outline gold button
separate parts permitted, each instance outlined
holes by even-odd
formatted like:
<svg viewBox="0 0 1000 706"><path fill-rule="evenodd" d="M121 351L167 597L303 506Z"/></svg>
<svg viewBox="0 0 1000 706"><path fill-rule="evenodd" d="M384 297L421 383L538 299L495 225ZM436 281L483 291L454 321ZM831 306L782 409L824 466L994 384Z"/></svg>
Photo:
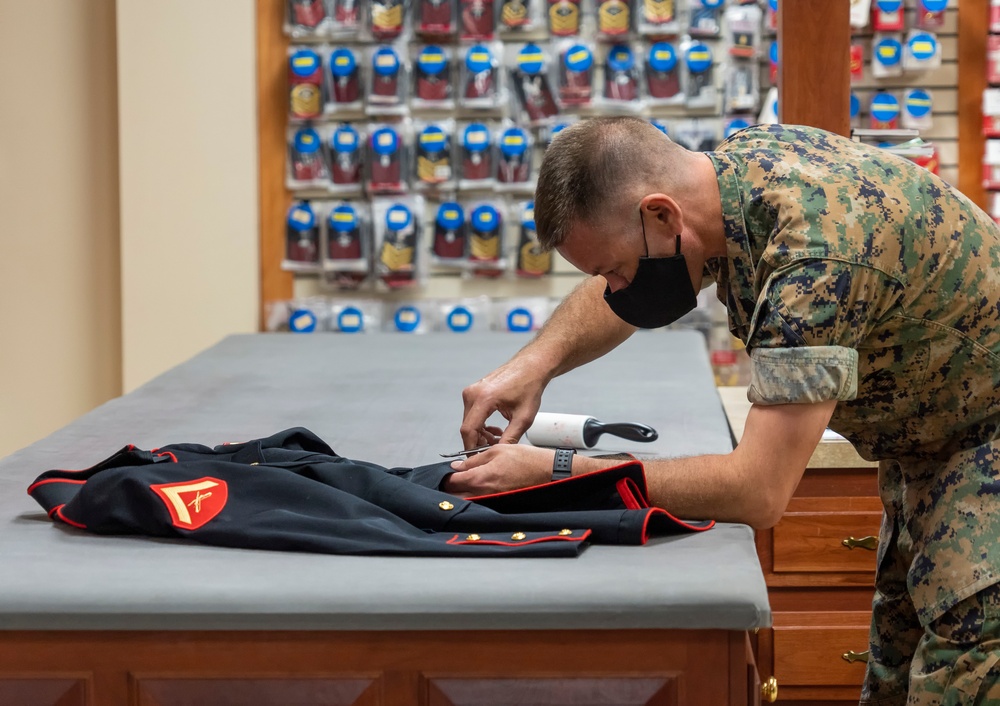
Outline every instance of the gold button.
<svg viewBox="0 0 1000 706"><path fill-rule="evenodd" d="M526 537L525 533L521 532L517 532L512 535L512 539L517 541L522 540L524 540Z"/></svg>
<svg viewBox="0 0 1000 706"><path fill-rule="evenodd" d="M454 506L451 502L447 501L443 501L439 503L439 509L446 511L453 510Z"/></svg>
<svg viewBox="0 0 1000 706"><path fill-rule="evenodd" d="M564 529L559 531L559 535L562 536L567 536L572 535L573 531L569 529Z"/></svg>
<svg viewBox="0 0 1000 706"><path fill-rule="evenodd" d="M251 462L250 464L251 466L255 466L259 465L259 462Z"/></svg>
<svg viewBox="0 0 1000 706"><path fill-rule="evenodd" d="M481 539L480 535L476 534L471 534L466 537L466 541L477 541Z"/></svg>

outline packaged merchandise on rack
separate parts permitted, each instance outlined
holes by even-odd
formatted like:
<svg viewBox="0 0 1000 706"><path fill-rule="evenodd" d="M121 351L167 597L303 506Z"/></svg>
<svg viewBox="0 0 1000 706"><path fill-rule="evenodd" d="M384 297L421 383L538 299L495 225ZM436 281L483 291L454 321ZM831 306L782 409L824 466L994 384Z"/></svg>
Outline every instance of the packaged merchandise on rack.
<svg viewBox="0 0 1000 706"><path fill-rule="evenodd" d="M496 33L496 8L494 0L459 0L460 13L459 36L464 41L485 41L492 40Z"/></svg>
<svg viewBox="0 0 1000 706"><path fill-rule="evenodd" d="M355 289L366 279L370 270L371 256L371 223L370 208L367 202L352 202L342 201L331 205L326 218L325 245L323 249L322 266L326 282L341 289Z"/></svg>
<svg viewBox="0 0 1000 706"><path fill-rule="evenodd" d="M377 332L381 326L382 303L378 300L364 299L349 300L334 299L329 304L329 328L332 332L351 334Z"/></svg>
<svg viewBox="0 0 1000 706"><path fill-rule="evenodd" d="M594 0L596 6L597 24L596 37L606 40L616 41L627 37L632 31L634 19L634 0Z"/></svg>
<svg viewBox="0 0 1000 706"><path fill-rule="evenodd" d="M871 0L852 0L850 7L850 25L853 30L863 30L868 26L871 13Z"/></svg>
<svg viewBox="0 0 1000 706"><path fill-rule="evenodd" d="M363 172L365 135L350 123L342 123L333 128L328 141L330 161L330 191L336 194L357 193L361 189Z"/></svg>
<svg viewBox="0 0 1000 706"><path fill-rule="evenodd" d="M516 333L524 333L539 330L545 323L553 310L551 298L543 297L523 297L501 300L492 302L492 330Z"/></svg>
<svg viewBox="0 0 1000 706"><path fill-rule="evenodd" d="M447 201L438 205L435 215L433 237L431 247L431 259L434 264L452 266L463 266L467 263L468 247L467 227L465 211L461 205L454 201Z"/></svg>
<svg viewBox="0 0 1000 706"><path fill-rule="evenodd" d="M870 115L870 129L895 129L899 127L899 118L901 110L899 98L892 92L884 90L874 93L871 99L869 111Z"/></svg>
<svg viewBox="0 0 1000 706"><path fill-rule="evenodd" d="M459 103L462 107L474 109L493 109L504 105L506 98L499 59L503 46L498 42L484 44L476 44L464 49L461 61L459 75Z"/></svg>
<svg viewBox="0 0 1000 706"><path fill-rule="evenodd" d="M771 34L776 34L778 27L778 4L779 0L767 0L766 5L766 12L764 20L764 28ZM851 11L853 16L854 6L869 1L867 0L851 0L852 7ZM867 24L867 11L866 11L864 23Z"/></svg>
<svg viewBox="0 0 1000 706"><path fill-rule="evenodd" d="M594 65L593 48L590 44L574 40L564 40L558 43L557 50L559 59L558 64L558 89L559 103L563 106L575 106L588 105L591 101L593 93L593 81Z"/></svg>
<svg viewBox="0 0 1000 706"><path fill-rule="evenodd" d="M362 84L360 67L355 49L343 46L336 46L330 53L327 63L330 74L330 83L331 89L327 98L325 109L326 114L341 113L347 111L360 111L363 107Z"/></svg>
<svg viewBox="0 0 1000 706"><path fill-rule="evenodd" d="M761 51L762 41L762 14L760 8L755 4L749 5L735 5L726 9L724 15L726 22L728 51L731 56L747 59L755 59Z"/></svg>
<svg viewBox="0 0 1000 706"><path fill-rule="evenodd" d="M288 155L286 161L286 186L290 189L327 189L330 184L330 172L323 148L324 140L319 131L311 124L297 126L293 125L288 128L287 133Z"/></svg>
<svg viewBox="0 0 1000 706"><path fill-rule="evenodd" d="M399 302L385 302L382 329L387 332L421 334L426 333L432 330L434 316L438 313L436 303L426 300L415 300Z"/></svg>
<svg viewBox="0 0 1000 706"><path fill-rule="evenodd" d="M367 193L372 194L398 194L408 191L407 179L408 149L409 131L406 124L372 124L368 142L369 146L367 164Z"/></svg>
<svg viewBox="0 0 1000 706"><path fill-rule="evenodd" d="M282 264L282 269L295 272L318 272L320 268L320 221L310 201L304 200L293 203L287 212L286 221L285 255Z"/></svg>
<svg viewBox="0 0 1000 706"><path fill-rule="evenodd" d="M368 115L404 115L409 111L407 106L409 62L403 51L403 45L379 45L371 48L369 55L369 78L365 110Z"/></svg>
<svg viewBox="0 0 1000 706"><path fill-rule="evenodd" d="M461 333L489 331L490 324L491 300L486 296L457 299L443 299L436 302L435 329L442 332Z"/></svg>
<svg viewBox="0 0 1000 706"><path fill-rule="evenodd" d="M313 120L322 116L324 103L323 63L320 54L311 48L293 46L289 48L289 69L288 74L290 118L294 120Z"/></svg>
<svg viewBox="0 0 1000 706"><path fill-rule="evenodd" d="M467 205L469 241L469 259L470 273L475 276L493 278L502 275L507 266L504 249L504 234L503 203L495 200L473 202Z"/></svg>
<svg viewBox="0 0 1000 706"><path fill-rule="evenodd" d="M324 36L327 32L327 28L332 19L328 16L324 0L289 0L283 29L285 34L295 39Z"/></svg>
<svg viewBox="0 0 1000 706"><path fill-rule="evenodd" d="M488 123L473 122L465 124L460 124L458 130L460 137L459 154L459 189L488 189L493 187L495 182L493 131Z"/></svg>
<svg viewBox="0 0 1000 706"><path fill-rule="evenodd" d="M412 0L413 17L412 22L415 31L418 35L431 39L447 40L455 37L459 27L457 0Z"/></svg>
<svg viewBox="0 0 1000 706"><path fill-rule="evenodd" d="M424 206L423 200L419 195L393 198L377 198L372 200L372 215L374 227L374 270L380 281L390 289L420 285L426 277L424 259L421 255L422 228L421 222Z"/></svg>
<svg viewBox="0 0 1000 706"><path fill-rule="evenodd" d="M939 30L943 28L945 23L945 15L948 3L948 0L916 0L916 20L915 24L916 28L926 30Z"/></svg>
<svg viewBox="0 0 1000 706"><path fill-rule="evenodd" d="M779 46L777 40L775 40L770 43L768 51L769 67L769 85L777 85L778 81L779 57Z"/></svg>
<svg viewBox="0 0 1000 706"><path fill-rule="evenodd" d="M332 0L332 11L331 16L332 22L329 26L327 34L332 38L337 39L357 36L362 26L361 19L362 0Z"/></svg>
<svg viewBox="0 0 1000 706"><path fill-rule="evenodd" d="M518 239L515 268L515 272L519 277L536 279L552 273L553 255L552 251L544 251L539 242L534 217L534 201L524 201L513 204L511 208L511 219L518 224Z"/></svg>
<svg viewBox="0 0 1000 706"><path fill-rule="evenodd" d="M778 90L777 86L772 86L768 91L764 99L760 113L759 113L757 122L762 125L771 124L776 124L778 121Z"/></svg>
<svg viewBox="0 0 1000 706"><path fill-rule="evenodd" d="M855 40L850 47L850 79L852 84L862 81L864 77L864 46ZM771 60L776 62L776 59ZM773 79L771 82L774 83Z"/></svg>
<svg viewBox="0 0 1000 706"><path fill-rule="evenodd" d="M693 37L712 37L719 36L721 32L721 20L725 0L689 0L687 34Z"/></svg>
<svg viewBox="0 0 1000 706"><path fill-rule="evenodd" d="M695 119L675 121L671 137L674 142L683 146L689 150L699 152L707 152L714 151L720 142L721 125L718 119L712 118L710 119Z"/></svg>
<svg viewBox="0 0 1000 706"><path fill-rule="evenodd" d="M932 95L927 89L908 89L904 92L903 101L903 109L901 115L901 123L903 128L924 131L930 130L933 126L933 106Z"/></svg>
<svg viewBox="0 0 1000 706"><path fill-rule="evenodd" d="M405 22L405 0L368 0L368 16L367 29L373 39L378 42L392 41L403 34Z"/></svg>
<svg viewBox="0 0 1000 706"><path fill-rule="evenodd" d="M583 17L582 6L582 0L546 0L548 4L546 15L549 33L554 37L568 37L580 34Z"/></svg>
<svg viewBox="0 0 1000 706"><path fill-rule="evenodd" d="M760 73L757 61L734 57L730 57L725 74L723 109L725 113L756 112L760 106Z"/></svg>
<svg viewBox="0 0 1000 706"><path fill-rule="evenodd" d="M681 64L675 46L668 42L657 42L651 45L646 55L646 85L648 102L653 106L683 104L685 99L681 83Z"/></svg>
<svg viewBox="0 0 1000 706"><path fill-rule="evenodd" d="M990 0L989 13L989 29L991 33L1000 33L1000 0Z"/></svg>
<svg viewBox="0 0 1000 706"><path fill-rule="evenodd" d="M454 110L455 100L452 77L454 62L453 48L435 45L411 46L413 85L411 104L414 109L429 109Z"/></svg>
<svg viewBox="0 0 1000 706"><path fill-rule="evenodd" d="M905 18L903 0L873 0L871 8L872 16L872 29L876 32L903 32L905 25Z"/></svg>
<svg viewBox="0 0 1000 706"><path fill-rule="evenodd" d="M1000 137L1000 88L988 88L984 90L982 103L983 123L983 135L989 138L993 138Z"/></svg>
<svg viewBox="0 0 1000 706"><path fill-rule="evenodd" d="M903 60L903 68L907 71L926 71L941 67L941 49L940 44L935 34L926 31L913 29L909 32L906 38Z"/></svg>
<svg viewBox="0 0 1000 706"><path fill-rule="evenodd" d="M280 307L276 313L275 322L280 327L272 330L287 330L292 333L298 333L303 334L321 332L328 330L329 316L329 307L327 301L321 297L304 297L283 302L284 316L280 316Z"/></svg>
<svg viewBox="0 0 1000 706"><path fill-rule="evenodd" d="M534 185L532 170L534 141L531 132L506 119L501 126L497 144L497 170L496 175L498 191L534 191Z"/></svg>
<svg viewBox="0 0 1000 706"><path fill-rule="evenodd" d="M903 72L903 50L902 35L895 34L876 33L872 40L872 74L876 78L900 77Z"/></svg>
<svg viewBox="0 0 1000 706"><path fill-rule="evenodd" d="M552 62L546 52L538 44L513 44L509 43L505 45L505 61L511 81L512 88L517 98L522 122L534 127L545 125L560 113L556 103L550 74Z"/></svg>
<svg viewBox="0 0 1000 706"><path fill-rule="evenodd" d="M680 52L684 59L682 64L681 79L684 96L684 104L690 109L713 108L717 107L718 97L714 79L713 54L709 46L701 42L688 38L680 44Z"/></svg>
<svg viewBox="0 0 1000 706"><path fill-rule="evenodd" d="M502 35L513 35L535 33L546 28L545 16L543 5L547 4L547 0L500 0L499 30Z"/></svg>
<svg viewBox="0 0 1000 706"><path fill-rule="evenodd" d="M983 187L988 190L1000 190L1000 139L987 139L983 161Z"/></svg>
<svg viewBox="0 0 1000 706"><path fill-rule="evenodd" d="M641 50L638 45L632 46L622 42L605 48L602 90L594 102L605 112L617 112L638 113L646 106L640 95L641 72L636 59L637 52Z"/></svg>
<svg viewBox="0 0 1000 706"><path fill-rule="evenodd" d="M986 69L986 76L987 82L991 85L1000 84L1000 35L991 35L987 36L986 57L987 64Z"/></svg>
<svg viewBox="0 0 1000 706"><path fill-rule="evenodd" d="M414 189L419 191L436 190L453 190L457 185L457 171L455 167L454 146L452 140L456 127L454 120L449 119L432 122L414 121L416 159L414 160L415 170Z"/></svg>
<svg viewBox="0 0 1000 706"><path fill-rule="evenodd" d="M636 28L640 34L656 37L678 35L681 31L681 24L678 9L678 0L639 0L636 12Z"/></svg>

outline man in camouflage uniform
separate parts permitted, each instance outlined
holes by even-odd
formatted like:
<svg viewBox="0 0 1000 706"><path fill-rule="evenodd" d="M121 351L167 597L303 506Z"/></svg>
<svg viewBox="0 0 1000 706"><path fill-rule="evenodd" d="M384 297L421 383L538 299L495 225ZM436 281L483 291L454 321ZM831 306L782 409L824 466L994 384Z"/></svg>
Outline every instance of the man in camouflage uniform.
<svg viewBox="0 0 1000 706"><path fill-rule="evenodd" d="M846 436L865 459L879 460L879 485L885 512L880 540L869 659L862 705L1000 704L1000 315L1000 231L986 215L947 183L901 158L810 127L772 126L744 129L707 155L678 148L641 119L616 118L584 121L560 133L545 156L536 192L535 215L540 241L592 276L567 298L538 336L507 364L465 390L462 435L467 448L486 442L502 444L457 463L446 487L457 493L493 492L547 480L554 452L514 443L531 423L548 380L615 348L640 325L661 325L685 311L697 287L714 281L733 330L751 352L750 412L742 441L732 454L646 462L652 500L676 514L771 526L779 520L826 425ZM572 473L591 471L608 462L576 456ZM506 430L484 425L495 410L510 420ZM668 259L682 264L680 276L663 276Z"/></svg>

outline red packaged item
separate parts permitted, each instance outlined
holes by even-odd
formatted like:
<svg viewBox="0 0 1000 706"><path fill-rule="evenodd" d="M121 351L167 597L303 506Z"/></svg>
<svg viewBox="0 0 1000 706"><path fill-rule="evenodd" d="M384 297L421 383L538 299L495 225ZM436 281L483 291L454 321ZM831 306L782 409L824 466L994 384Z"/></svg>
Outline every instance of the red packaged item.
<svg viewBox="0 0 1000 706"><path fill-rule="evenodd" d="M460 14L461 23L460 27L461 39L466 40L479 40L492 39L495 32L495 17L493 0L460 0L461 9Z"/></svg>
<svg viewBox="0 0 1000 706"><path fill-rule="evenodd" d="M855 82L863 79L864 57L863 46L860 44L851 44L850 51L850 70L851 80ZM771 83L775 83L774 78Z"/></svg>
<svg viewBox="0 0 1000 706"><path fill-rule="evenodd" d="M465 58L466 74L463 98L471 100L493 98L496 90L495 73L495 67L492 54L489 48L484 45L476 45L469 48Z"/></svg>
<svg viewBox="0 0 1000 706"><path fill-rule="evenodd" d="M911 159L914 163L927 169L934 175L939 175L939 170L940 162L938 153L936 147L930 155L921 155L913 156Z"/></svg>
<svg viewBox="0 0 1000 706"><path fill-rule="evenodd" d="M514 126L504 130L499 139L499 153L497 175L498 182L505 184L523 184L529 181L531 165L531 142L529 134L522 128Z"/></svg>
<svg viewBox="0 0 1000 706"><path fill-rule="evenodd" d="M360 83L356 58L353 52L349 48L338 47L331 54L329 63L331 72L333 101L338 104L347 104L356 102L360 100Z"/></svg>
<svg viewBox="0 0 1000 706"><path fill-rule="evenodd" d="M400 79L401 63L398 55L392 47L382 46L376 49L372 56L372 75L370 103L385 105L392 105L397 104L402 100L401 93Z"/></svg>
<svg viewBox="0 0 1000 706"><path fill-rule="evenodd" d="M638 99L638 80L635 63L635 57L629 46L623 44L612 47L607 54L605 65L604 97L609 100L627 102Z"/></svg>
<svg viewBox="0 0 1000 706"><path fill-rule="evenodd" d="M286 233L286 260L297 263L317 263L319 254L319 231L314 213L308 201L303 201L293 205L288 214Z"/></svg>
<svg viewBox="0 0 1000 706"><path fill-rule="evenodd" d="M521 49L516 58L516 67L512 73L515 92L528 119L533 123L541 123L558 114L558 111L545 68L546 57L541 48L534 44L527 44Z"/></svg>
<svg viewBox="0 0 1000 706"><path fill-rule="evenodd" d="M421 50L415 63L415 97L419 100L438 103L451 99L450 60L442 48L437 46L427 46Z"/></svg>
<svg viewBox="0 0 1000 706"><path fill-rule="evenodd" d="M945 19L945 12L947 8L948 0L917 0L916 7L916 27L920 29L931 30L939 30L944 27Z"/></svg>
<svg viewBox="0 0 1000 706"><path fill-rule="evenodd" d="M900 104L898 98L894 95L887 92L881 91L872 96L870 107L871 129L896 129L899 124L899 118L901 110Z"/></svg>
<svg viewBox="0 0 1000 706"><path fill-rule="evenodd" d="M549 4L548 13L548 23L550 33L555 36L571 36L579 34L581 17L580 0L548 0Z"/></svg>
<svg viewBox="0 0 1000 706"><path fill-rule="evenodd" d="M397 203L390 206L385 212L384 233L378 259L383 281L389 287L409 286L415 279L415 270L417 251L417 229L412 211L404 204Z"/></svg>
<svg viewBox="0 0 1000 706"><path fill-rule="evenodd" d="M417 4L416 8L417 30L421 34L437 36L445 36L453 34L456 28L453 0L416 0Z"/></svg>
<svg viewBox="0 0 1000 706"><path fill-rule="evenodd" d="M987 38L987 49L986 53L987 65L987 82L992 85L996 85L1000 84L1000 35L989 35Z"/></svg>
<svg viewBox="0 0 1000 706"><path fill-rule="evenodd" d="M491 175L491 152L492 142L488 127L480 123L472 123L465 128L462 138L462 145L463 155L461 176L463 180L475 181L488 179Z"/></svg>
<svg viewBox="0 0 1000 706"><path fill-rule="evenodd" d="M451 138L449 133L439 125L432 124L424 128L417 137L416 144L416 176L420 183L435 186L439 186L453 179L451 144Z"/></svg>
<svg viewBox="0 0 1000 706"><path fill-rule="evenodd" d="M336 23L344 28L356 28L359 22L358 4L358 0L334 0L334 9L333 16Z"/></svg>
<svg viewBox="0 0 1000 706"><path fill-rule="evenodd" d="M442 259L451 260L461 259L465 256L466 248L465 217L462 207L457 202L444 202L439 206L435 220L435 232L432 250L435 256Z"/></svg>
<svg viewBox="0 0 1000 706"><path fill-rule="evenodd" d="M560 55L559 94L563 103L577 105L589 103L592 95L592 80L593 54L587 46L580 44L573 44L564 49Z"/></svg>
<svg viewBox="0 0 1000 706"><path fill-rule="evenodd" d="M989 23L991 33L1000 33L1000 0L990 0L990 8Z"/></svg>
<svg viewBox="0 0 1000 706"><path fill-rule="evenodd" d="M361 223L357 213L353 207L348 204L341 204L331 211L328 218L328 234L327 257L332 260L354 260L362 258Z"/></svg>
<svg viewBox="0 0 1000 706"><path fill-rule="evenodd" d="M315 29L326 16L326 12L322 0L291 0L291 8L292 12L291 17L292 23L302 28Z"/></svg>
<svg viewBox="0 0 1000 706"><path fill-rule="evenodd" d="M322 140L319 134L311 127L299 129L295 134L291 145L290 154L293 180L302 181L313 181L323 179L327 173L322 154Z"/></svg>
<svg viewBox="0 0 1000 706"><path fill-rule="evenodd" d="M387 40L396 38L402 33L404 4L403 0L371 0L370 13L371 34L377 40Z"/></svg>
<svg viewBox="0 0 1000 706"><path fill-rule="evenodd" d="M664 100L678 97L681 89L677 54L675 48L668 42L659 42L651 45L647 59L647 69L646 74L647 88L650 98Z"/></svg>
<svg viewBox="0 0 1000 706"><path fill-rule="evenodd" d="M903 31L905 22L904 13L903 0L873 0L872 5L872 27L875 32L899 32Z"/></svg>
<svg viewBox="0 0 1000 706"><path fill-rule="evenodd" d="M470 261L476 263L498 263L501 258L501 244L502 220L499 212L492 204L483 204L476 207L470 215ZM502 270L492 268L485 270L475 270L476 274L494 276L501 274Z"/></svg>
<svg viewBox="0 0 1000 706"><path fill-rule="evenodd" d="M323 92L322 63L318 54L310 49L302 49L293 53L289 59L290 113L292 118L307 119L312 119L320 117L323 111Z"/></svg>
<svg viewBox="0 0 1000 706"><path fill-rule="evenodd" d="M371 158L370 172L371 176L371 190L381 192L390 192L402 190L402 142L398 133L392 127L382 127L373 131L370 138Z"/></svg>
<svg viewBox="0 0 1000 706"><path fill-rule="evenodd" d="M361 142L359 133L349 125L345 124L338 127L331 136L330 143L331 167L331 180L334 185L356 185L361 183Z"/></svg>

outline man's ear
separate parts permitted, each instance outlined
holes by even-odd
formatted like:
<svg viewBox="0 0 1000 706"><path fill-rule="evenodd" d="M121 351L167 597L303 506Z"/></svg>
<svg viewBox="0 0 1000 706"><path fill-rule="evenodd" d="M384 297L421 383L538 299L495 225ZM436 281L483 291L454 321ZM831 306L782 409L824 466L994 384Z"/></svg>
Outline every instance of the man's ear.
<svg viewBox="0 0 1000 706"><path fill-rule="evenodd" d="M644 217L648 219L647 223L654 221L670 235L681 233L683 229L683 215L679 204L671 197L661 192L648 195L641 200L640 207L644 209Z"/></svg>

